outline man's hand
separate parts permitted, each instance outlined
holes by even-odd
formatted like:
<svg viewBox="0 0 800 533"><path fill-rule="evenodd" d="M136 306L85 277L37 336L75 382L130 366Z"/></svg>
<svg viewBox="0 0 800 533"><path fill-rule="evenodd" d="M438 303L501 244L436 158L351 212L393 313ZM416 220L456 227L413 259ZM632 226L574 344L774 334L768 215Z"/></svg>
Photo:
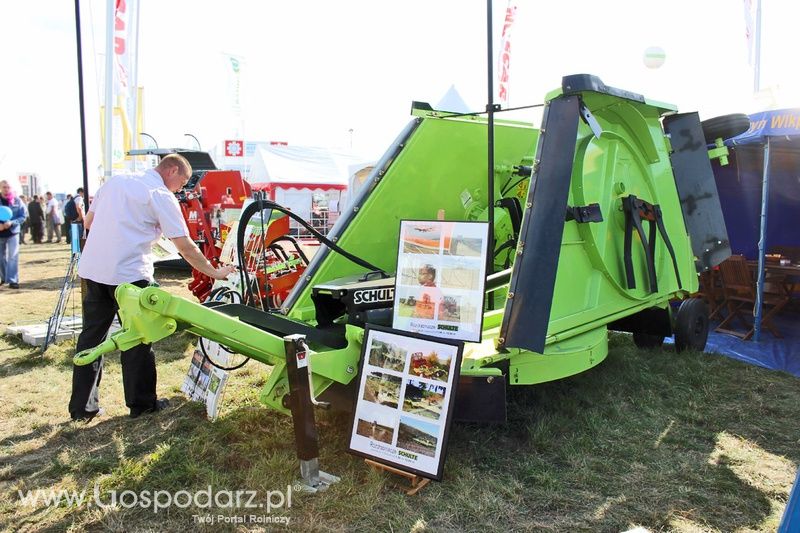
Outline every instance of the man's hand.
<svg viewBox="0 0 800 533"><path fill-rule="evenodd" d="M11 227L12 225L13 224L9 221L10 222L5 222L1 224L0 225L0 230L5 230Z"/></svg>
<svg viewBox="0 0 800 533"><path fill-rule="evenodd" d="M214 279L224 279L230 274L236 270L236 267L230 265L216 268L206 259L195 243L187 237L178 237L171 239L184 259L196 270Z"/></svg>
<svg viewBox="0 0 800 533"><path fill-rule="evenodd" d="M214 279L221 280L225 279L232 273L236 272L237 268L235 265L227 265L215 269L214 274L210 276Z"/></svg>

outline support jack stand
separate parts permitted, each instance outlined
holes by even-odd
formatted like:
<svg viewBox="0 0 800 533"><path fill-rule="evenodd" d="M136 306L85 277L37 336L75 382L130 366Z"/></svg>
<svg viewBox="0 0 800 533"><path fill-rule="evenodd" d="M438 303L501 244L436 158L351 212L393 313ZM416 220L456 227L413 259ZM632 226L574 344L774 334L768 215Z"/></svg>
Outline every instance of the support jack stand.
<svg viewBox="0 0 800 533"><path fill-rule="evenodd" d="M318 436L313 409L315 404L319 404L314 397L309 364L310 355L307 351L304 335L297 334L284 337L288 378L290 387L289 397L294 429L297 453L300 463L301 479L298 484L301 491L315 493L326 490L331 484L338 482L341 478L325 473L319 469L319 459Z"/></svg>
<svg viewBox="0 0 800 533"><path fill-rule="evenodd" d="M304 492L308 492L313 493L325 491L331 485L340 481L339 477L327 473L319 470L319 466L318 457L311 460L300 460L301 479L295 484Z"/></svg>

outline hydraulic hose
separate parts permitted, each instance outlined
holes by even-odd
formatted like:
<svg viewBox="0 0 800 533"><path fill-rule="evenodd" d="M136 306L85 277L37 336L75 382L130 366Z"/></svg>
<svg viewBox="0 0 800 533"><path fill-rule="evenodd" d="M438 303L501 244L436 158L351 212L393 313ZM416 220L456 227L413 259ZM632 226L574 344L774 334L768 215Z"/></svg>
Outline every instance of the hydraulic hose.
<svg viewBox="0 0 800 533"><path fill-rule="evenodd" d="M230 367L225 367L216 363L208 354L203 342L203 337L198 337L198 343L203 356L203 362L207 361L213 366L221 370L230 371L236 370L242 367L251 360L247 356L240 364ZM235 298L233 295L239 296L241 302L242 297L238 292L228 287L219 287L211 292L208 298L208 301L220 300L231 294L231 302L235 304ZM229 353L234 353L223 345L219 344L220 348Z"/></svg>
<svg viewBox="0 0 800 533"><path fill-rule="evenodd" d="M319 232L299 216L273 201L260 199L248 205L242 212L237 230L237 250L240 266L240 274L242 278L242 285L252 297L252 290L249 283L249 277L245 268L244 255L244 237L246 228L249 221L256 212L261 211L263 216L263 209L271 210L276 210L285 214L299 223L324 245L356 264L371 271L379 272L384 278L389 277L385 271L354 255L341 248Z"/></svg>

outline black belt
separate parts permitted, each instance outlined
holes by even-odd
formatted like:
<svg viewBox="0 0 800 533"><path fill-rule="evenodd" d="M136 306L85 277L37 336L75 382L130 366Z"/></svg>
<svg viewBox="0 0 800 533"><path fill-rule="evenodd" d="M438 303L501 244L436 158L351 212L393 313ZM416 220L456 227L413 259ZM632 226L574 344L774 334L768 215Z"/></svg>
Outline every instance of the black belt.
<svg viewBox="0 0 800 533"><path fill-rule="evenodd" d="M658 291L655 264L656 228L661 236L665 246L670 254L679 288L683 287L674 250L663 223L662 212L658 204L652 204L638 198L634 195L630 195L622 199L626 220L625 228L624 259L627 285L629 289L634 289L636 285L631 252L633 227L635 227L643 245L648 272L650 289L650 294ZM649 221L649 239L645 236L641 220Z"/></svg>

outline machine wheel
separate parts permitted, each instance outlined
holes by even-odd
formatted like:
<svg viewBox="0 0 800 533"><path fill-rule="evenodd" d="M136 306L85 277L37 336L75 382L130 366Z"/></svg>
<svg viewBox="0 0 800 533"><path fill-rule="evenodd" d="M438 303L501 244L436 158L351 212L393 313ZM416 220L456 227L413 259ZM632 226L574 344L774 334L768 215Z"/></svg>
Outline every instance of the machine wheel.
<svg viewBox="0 0 800 533"><path fill-rule="evenodd" d="M660 348L662 345L665 337L662 335L654 335L638 331L633 333L633 340L635 345L639 348Z"/></svg>
<svg viewBox="0 0 800 533"><path fill-rule="evenodd" d="M750 121L748 116L744 114L730 114L713 118L706 120L701 123L706 143L711 144L718 138L727 139L734 137L748 130L750 126Z"/></svg>
<svg viewBox="0 0 800 533"><path fill-rule="evenodd" d="M705 301L699 298L691 298L684 301L679 307L675 321L674 334L676 351L681 352L687 349L702 351L705 347L707 341L709 330L709 313Z"/></svg>

